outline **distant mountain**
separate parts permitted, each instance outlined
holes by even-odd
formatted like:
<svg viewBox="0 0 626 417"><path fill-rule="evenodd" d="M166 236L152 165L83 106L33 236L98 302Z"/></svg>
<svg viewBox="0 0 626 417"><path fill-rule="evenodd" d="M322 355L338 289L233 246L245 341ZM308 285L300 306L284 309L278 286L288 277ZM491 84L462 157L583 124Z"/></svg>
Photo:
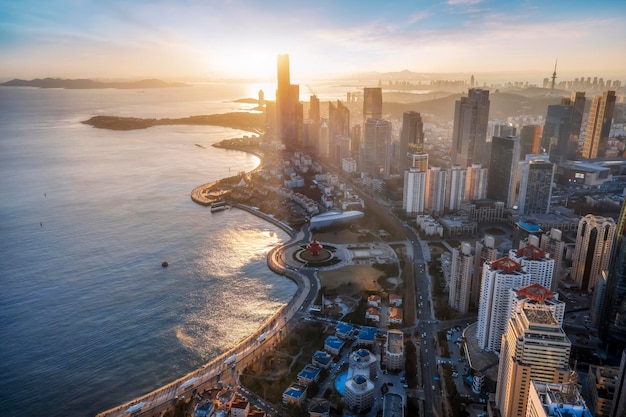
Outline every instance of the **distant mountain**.
<svg viewBox="0 0 626 417"><path fill-rule="evenodd" d="M512 117L524 114L533 115L546 115L548 105L556 104L560 104L560 97L544 95L539 95L532 97L528 97L518 94L490 91L490 109L489 116L490 120L495 119L504 120L508 117ZM404 96L402 101L398 100L394 103L392 98L383 93L383 113L401 119L403 111L417 111L423 114L430 114L440 120L452 120L454 116L455 102L461 98L462 94L452 94L442 97L430 100L424 100L424 95L416 95L415 99L412 103L409 97Z"/></svg>
<svg viewBox="0 0 626 417"><path fill-rule="evenodd" d="M147 79L138 81L126 82L106 82L96 81L89 79L67 79L47 78L41 79L37 78L32 80L13 79L13 80L0 84L0 86L24 86L44 88L82 89L101 89L105 88L126 89L144 89L187 86L187 84L179 83L171 83L156 79Z"/></svg>

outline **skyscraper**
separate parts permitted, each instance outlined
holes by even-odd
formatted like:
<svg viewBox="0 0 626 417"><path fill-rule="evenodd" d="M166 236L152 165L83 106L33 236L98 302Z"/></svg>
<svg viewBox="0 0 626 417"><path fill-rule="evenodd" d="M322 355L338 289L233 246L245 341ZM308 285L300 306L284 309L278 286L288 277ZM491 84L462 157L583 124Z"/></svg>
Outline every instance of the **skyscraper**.
<svg viewBox="0 0 626 417"><path fill-rule="evenodd" d="M585 104L585 92L573 92L570 98L562 98L560 105L549 105L541 139L541 146L544 152L550 153L550 161L557 164L562 163L567 160L572 160L576 158L576 155Z"/></svg>
<svg viewBox="0 0 626 417"><path fill-rule="evenodd" d="M471 281L474 258L471 245L467 242L462 242L461 246L452 250L452 254L449 297L448 301L450 306L462 314L466 314L469 310L470 292Z"/></svg>
<svg viewBox="0 0 626 417"><path fill-rule="evenodd" d="M403 119L400 137L400 157L399 170L401 174L410 167L410 163L408 154L421 153L423 152L424 135L423 130L423 124L420 113L413 111L408 111L403 113Z"/></svg>
<svg viewBox="0 0 626 417"><path fill-rule="evenodd" d="M518 210L520 214L548 213L549 212L553 181L555 169L555 164L550 162L547 155L539 155L527 154L524 162L520 162L518 166L519 172L519 177Z"/></svg>
<svg viewBox="0 0 626 417"><path fill-rule="evenodd" d="M468 91L468 97L462 97L455 105L454 125L453 130L451 155L453 164L457 164L464 168L470 167L473 163L480 163L487 167L489 163L489 146L486 141L487 137L487 129L490 103L488 90L478 89L473 88Z"/></svg>
<svg viewBox="0 0 626 417"><path fill-rule="evenodd" d="M486 198L487 193L488 175L488 169L483 167L479 164L473 164L469 167L467 167L466 183L465 198L466 201L477 200Z"/></svg>
<svg viewBox="0 0 626 417"><path fill-rule="evenodd" d="M382 119L382 88L378 87L372 88L365 87L363 94L363 120L366 121L371 118L378 119Z"/></svg>
<svg viewBox="0 0 626 417"><path fill-rule="evenodd" d="M388 157L388 147L391 140L392 128L391 122L374 118L370 118L365 122L364 129L364 165L363 170L373 177L378 178L388 175L389 164Z"/></svg>
<svg viewBox="0 0 626 417"><path fill-rule="evenodd" d="M482 280L483 264L488 261L490 262L498 259L498 250L496 246L495 237L492 235L487 234L481 240L477 240L475 245L474 268L472 279L471 288L470 300L474 305L478 305L480 296L480 292Z"/></svg>
<svg viewBox="0 0 626 417"><path fill-rule="evenodd" d="M589 111L585 140L583 150L582 157L587 159L604 157L608 146L608 140L611 127L616 100L615 91L609 90L604 92L602 96L597 96L593 98Z"/></svg>
<svg viewBox="0 0 626 417"><path fill-rule="evenodd" d="M431 215L439 215L443 214L445 207L447 184L447 176L448 172L438 167L431 167L427 172L427 184L426 205Z"/></svg>
<svg viewBox="0 0 626 417"><path fill-rule="evenodd" d="M423 213L425 209L427 175L427 171L422 171L417 168L411 168L404 172L403 203L403 210L408 214L412 214Z"/></svg>
<svg viewBox="0 0 626 417"><path fill-rule="evenodd" d="M626 204L623 203L616 227L616 236L614 248L609 267L606 285L606 297L603 310L600 329L602 338L608 342L623 346L626 346ZM624 400L626 403L626 395Z"/></svg>
<svg viewBox="0 0 626 417"><path fill-rule="evenodd" d="M520 158L522 159L528 154L536 154L540 153L541 133L541 125L524 125L521 130L520 135L520 141L521 149Z"/></svg>
<svg viewBox="0 0 626 417"><path fill-rule="evenodd" d="M613 242L616 230L616 225L613 219L608 217L596 216L590 214L580 219L578 227L576 242L572 259L572 279L576 282L580 289L591 293L595 287L597 276L603 271L607 271L609 264Z"/></svg>
<svg viewBox="0 0 626 417"><path fill-rule="evenodd" d="M299 100L299 85L291 85L290 78L289 55L284 55L278 55L277 62L277 90L276 94L277 110L276 114L278 131L278 139L282 140L285 145L296 146L300 145L301 141L301 125L303 118L303 107Z"/></svg>
<svg viewBox="0 0 626 417"><path fill-rule="evenodd" d="M341 101L337 100L336 105L329 101L329 115L328 122L330 147L329 152L329 156L332 163L339 166L342 157L347 157L347 155L342 155L339 144L343 142L345 137L350 138L350 111ZM348 139L348 145L350 140Z"/></svg>
<svg viewBox="0 0 626 417"><path fill-rule="evenodd" d="M506 327L509 309L509 290L531 284L531 274L524 270L521 265L508 257L504 257L493 261L484 263L482 273L482 280L479 303L477 331L478 344L482 349L500 352L501 339Z"/></svg>
<svg viewBox="0 0 626 417"><path fill-rule="evenodd" d="M487 197L494 200L503 202L507 208L511 208L515 204L517 175L520 150L519 138L515 137L493 137L491 147L491 162L489 166L489 174L487 186Z"/></svg>
<svg viewBox="0 0 626 417"><path fill-rule="evenodd" d="M542 235L540 241L540 248L549 254L552 259L554 259L554 271L551 290L556 291L558 287L561 265L563 258L565 247L565 243L562 239L562 234L561 230L552 228L550 231Z"/></svg>
<svg viewBox="0 0 626 417"><path fill-rule="evenodd" d="M570 381L571 371L568 364L571 348L571 343L562 328L554 317L550 309L538 303L534 305L523 305L521 310L512 315L508 323L506 332L503 336L496 391L496 405L499 409L503 417L525 417L531 381L538 381L556 383L562 383Z"/></svg>
<svg viewBox="0 0 626 417"><path fill-rule="evenodd" d="M446 200L446 207L452 212L459 210L462 202L465 200L465 192L467 171L459 166L454 164L448 171L448 182Z"/></svg>
<svg viewBox="0 0 626 417"><path fill-rule="evenodd" d="M548 289L552 287L552 281L554 269L554 260L550 258L548 254L539 248L533 245L528 245L516 250L512 249L509 252L509 258L522 265L525 271L529 272L531 275L531 282L536 283Z"/></svg>

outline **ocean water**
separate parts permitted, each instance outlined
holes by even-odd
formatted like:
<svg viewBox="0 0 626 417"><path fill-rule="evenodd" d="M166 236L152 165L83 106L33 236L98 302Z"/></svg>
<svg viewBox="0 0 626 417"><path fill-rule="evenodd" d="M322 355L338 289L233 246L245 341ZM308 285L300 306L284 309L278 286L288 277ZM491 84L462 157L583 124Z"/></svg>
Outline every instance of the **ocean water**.
<svg viewBox="0 0 626 417"><path fill-rule="evenodd" d="M258 158L245 153L211 148L211 143L248 133L225 128L206 126L171 126L124 132L95 129L79 122L97 114L148 117L176 117L247 109L246 105L234 103L233 99L254 96L256 86L210 84L184 88L152 90L53 90L0 87L0 402L1 416L91 416L185 375L236 344L290 299L297 287L292 282L268 270L265 253L288 237L279 229L247 213L233 209L214 214L189 200L193 187L258 165ZM169 268L161 268L161 261L169 262Z"/></svg>

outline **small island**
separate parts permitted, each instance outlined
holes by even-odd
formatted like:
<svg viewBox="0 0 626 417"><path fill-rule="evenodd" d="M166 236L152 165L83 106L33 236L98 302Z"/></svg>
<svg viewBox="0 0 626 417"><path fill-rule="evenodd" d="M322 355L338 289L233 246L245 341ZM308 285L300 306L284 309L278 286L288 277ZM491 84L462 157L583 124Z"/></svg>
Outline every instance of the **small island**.
<svg viewBox="0 0 626 417"><path fill-rule="evenodd" d="M262 113L242 112L232 112L230 113L192 116L181 118L164 118L160 119L113 116L94 116L87 120L80 122L98 128L116 130L131 130L148 128L153 126L168 125L207 125L220 126L243 130L257 133L263 130L265 121L265 117Z"/></svg>

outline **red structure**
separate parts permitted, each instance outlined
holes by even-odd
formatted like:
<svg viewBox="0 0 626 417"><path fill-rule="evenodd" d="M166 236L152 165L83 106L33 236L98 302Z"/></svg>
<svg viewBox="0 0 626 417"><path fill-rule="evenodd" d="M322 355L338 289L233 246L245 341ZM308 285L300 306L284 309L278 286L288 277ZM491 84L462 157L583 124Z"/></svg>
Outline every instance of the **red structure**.
<svg viewBox="0 0 626 417"><path fill-rule="evenodd" d="M313 256L318 256L321 251L323 247L317 240L313 240L313 241L306 246L306 247Z"/></svg>
<svg viewBox="0 0 626 417"><path fill-rule="evenodd" d="M519 292L520 296L526 297L535 301L543 303L547 299L553 298L553 293L548 289L544 287L537 283L534 283L520 289Z"/></svg>

